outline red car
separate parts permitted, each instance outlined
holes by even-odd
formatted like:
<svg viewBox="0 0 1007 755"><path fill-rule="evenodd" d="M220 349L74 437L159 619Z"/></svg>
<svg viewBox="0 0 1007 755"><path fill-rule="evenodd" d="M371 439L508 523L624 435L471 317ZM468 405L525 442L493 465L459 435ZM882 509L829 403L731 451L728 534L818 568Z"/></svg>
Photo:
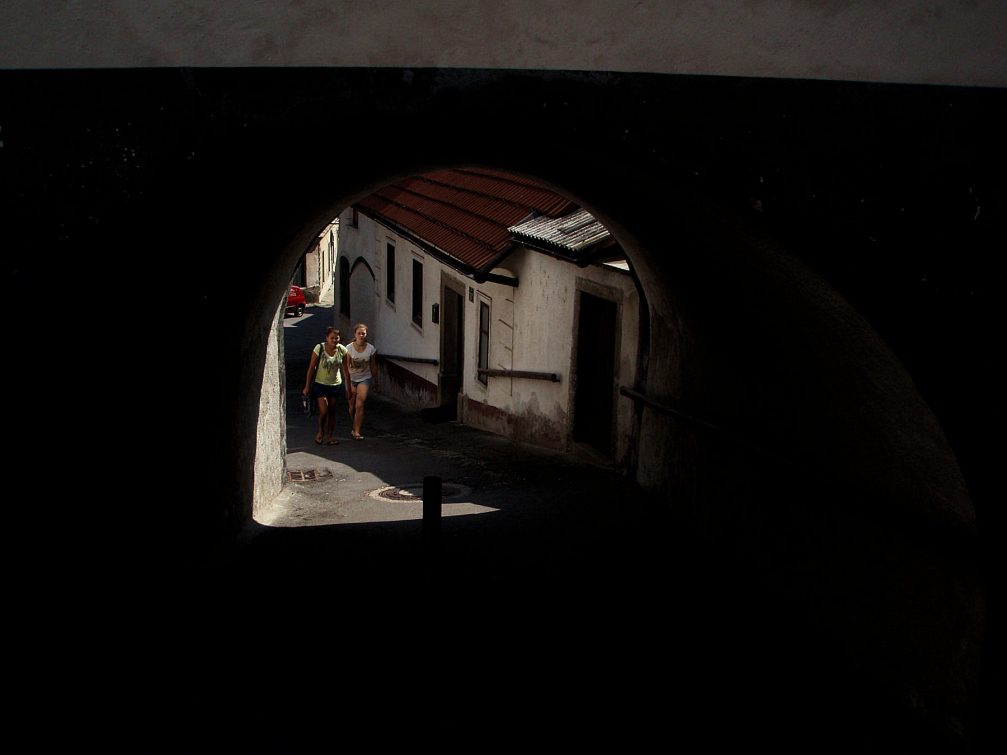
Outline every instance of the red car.
<svg viewBox="0 0 1007 755"><path fill-rule="evenodd" d="M292 284L289 291L286 306L285 315L292 314L296 317L302 316L306 305L306 301L303 288L299 286Z"/></svg>

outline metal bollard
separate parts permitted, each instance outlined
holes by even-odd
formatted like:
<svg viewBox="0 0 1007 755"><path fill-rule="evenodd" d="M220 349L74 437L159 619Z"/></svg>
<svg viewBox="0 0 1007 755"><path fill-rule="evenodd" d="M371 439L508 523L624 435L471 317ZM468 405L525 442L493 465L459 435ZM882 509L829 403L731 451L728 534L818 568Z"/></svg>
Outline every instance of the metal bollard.
<svg viewBox="0 0 1007 755"><path fill-rule="evenodd" d="M438 476L425 476L423 483L423 503L422 507L423 537L424 543L428 550L437 548L440 539L442 496L442 479Z"/></svg>
<svg viewBox="0 0 1007 755"><path fill-rule="evenodd" d="M422 525L422 533L424 557L428 579L433 577L439 557L441 529L442 479L438 476L425 476L423 482Z"/></svg>

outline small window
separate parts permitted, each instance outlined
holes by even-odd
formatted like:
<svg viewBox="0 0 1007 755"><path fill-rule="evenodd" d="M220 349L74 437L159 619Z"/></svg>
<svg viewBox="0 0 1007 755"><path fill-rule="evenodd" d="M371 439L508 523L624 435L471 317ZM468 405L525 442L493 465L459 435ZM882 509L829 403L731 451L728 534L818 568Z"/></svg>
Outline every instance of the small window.
<svg viewBox="0 0 1007 755"><path fill-rule="evenodd" d="M412 319L415 324L422 327L423 320L422 316L423 300L423 264L418 260L414 259L412 266Z"/></svg>
<svg viewBox="0 0 1007 755"><path fill-rule="evenodd" d="M357 208L351 208L350 226L354 228L359 227L359 216Z"/></svg>
<svg viewBox="0 0 1007 755"><path fill-rule="evenodd" d="M350 271L348 259L345 257L341 257L338 264L339 268L339 310L342 315L350 317Z"/></svg>
<svg viewBox="0 0 1007 755"><path fill-rule="evenodd" d="M395 246L391 243L386 243L386 298L393 303L395 302Z"/></svg>
<svg viewBox="0 0 1007 755"><path fill-rule="evenodd" d="M488 356L489 352L490 320L490 308L488 303L480 300L479 309L479 332L478 355L478 367L480 370L489 368ZM477 379L485 386L488 382L488 377L483 373L477 372Z"/></svg>

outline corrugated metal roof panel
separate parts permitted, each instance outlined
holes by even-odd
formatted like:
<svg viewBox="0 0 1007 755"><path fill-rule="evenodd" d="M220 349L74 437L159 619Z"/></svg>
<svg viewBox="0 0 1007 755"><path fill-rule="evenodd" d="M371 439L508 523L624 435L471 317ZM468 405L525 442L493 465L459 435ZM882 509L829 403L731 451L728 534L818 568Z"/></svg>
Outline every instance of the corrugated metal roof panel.
<svg viewBox="0 0 1007 755"><path fill-rule="evenodd" d="M577 206L574 202L530 179L500 171L481 169L446 169L425 174L426 178L473 193L482 194L528 208L537 212L555 217L566 213Z"/></svg>
<svg viewBox="0 0 1007 755"><path fill-rule="evenodd" d="M585 209L581 209L573 213L558 218L544 217L537 217L510 227L509 232L518 240L523 238L548 243L575 253L594 245L611 237L608 230Z"/></svg>
<svg viewBox="0 0 1007 755"><path fill-rule="evenodd" d="M436 247L469 266L480 269L498 255L497 246L484 240L470 236L456 229L426 217L410 208L387 202L373 195L358 203L359 207L374 214L378 220L385 219L425 242ZM505 228L502 236L507 236Z"/></svg>
<svg viewBox="0 0 1007 755"><path fill-rule="evenodd" d="M519 213L512 209L508 212L488 212L464 202L464 197L434 198L418 193L410 189L401 189L397 186L391 191L382 188L376 195L393 203L407 208L415 213L465 233L500 248L507 243L507 232L508 220Z"/></svg>
<svg viewBox="0 0 1007 755"><path fill-rule="evenodd" d="M478 169L467 170L443 169L401 180L380 189L355 205L380 220L384 219L473 268L483 270L512 244L509 228L532 214L556 216L577 207L572 201L528 179L503 172Z"/></svg>

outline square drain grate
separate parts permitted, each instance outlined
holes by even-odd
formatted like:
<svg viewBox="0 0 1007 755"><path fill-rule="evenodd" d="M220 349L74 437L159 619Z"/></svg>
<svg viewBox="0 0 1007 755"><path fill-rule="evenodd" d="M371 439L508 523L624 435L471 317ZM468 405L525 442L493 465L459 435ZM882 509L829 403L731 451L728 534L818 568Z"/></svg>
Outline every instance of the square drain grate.
<svg viewBox="0 0 1007 755"><path fill-rule="evenodd" d="M331 477L332 473L327 470L306 469L302 470L296 470L292 469L287 472L288 480L292 482L310 482L317 481Z"/></svg>

